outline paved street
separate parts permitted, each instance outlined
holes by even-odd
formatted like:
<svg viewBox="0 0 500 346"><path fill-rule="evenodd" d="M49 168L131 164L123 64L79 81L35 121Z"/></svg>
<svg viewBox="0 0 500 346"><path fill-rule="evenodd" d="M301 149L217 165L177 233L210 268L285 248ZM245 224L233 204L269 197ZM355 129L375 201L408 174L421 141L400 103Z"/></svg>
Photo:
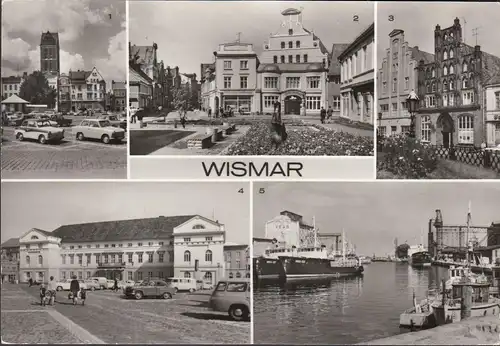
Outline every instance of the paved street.
<svg viewBox="0 0 500 346"><path fill-rule="evenodd" d="M220 343L250 343L250 322L234 322L225 314L210 311L206 306L210 293L197 293L193 294L179 293L172 300L154 299L132 300L121 298L121 294L110 291L99 291L89 292L85 306L73 306L67 298L67 292L58 292L55 306L42 307L39 302L38 287L29 288L26 284L14 285L5 284L2 288L2 337L3 341L20 343L33 341L51 343L75 342L80 343L199 343L213 344ZM38 328L33 332L34 316L43 316L43 323L48 323L46 329Z"/></svg>
<svg viewBox="0 0 500 346"><path fill-rule="evenodd" d="M14 137L14 128L5 126L2 138L1 173L3 179L104 179L108 178L125 179L127 175L127 142L106 144L96 141L88 141L80 142L76 140L71 128L65 128L65 139L59 143L42 145L34 141L27 141L19 142Z"/></svg>

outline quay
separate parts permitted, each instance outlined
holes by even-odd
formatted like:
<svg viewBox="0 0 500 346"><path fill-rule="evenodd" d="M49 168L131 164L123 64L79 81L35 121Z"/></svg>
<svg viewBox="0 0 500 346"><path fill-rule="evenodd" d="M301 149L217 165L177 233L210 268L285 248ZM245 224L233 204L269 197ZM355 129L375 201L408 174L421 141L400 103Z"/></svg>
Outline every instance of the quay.
<svg viewBox="0 0 500 346"><path fill-rule="evenodd" d="M479 274L483 273L486 275L491 275L493 271L493 267L491 266L487 266L471 265L470 267L472 272L475 273ZM453 262L440 260L436 260L432 262L432 265L448 268L451 266L459 267L461 266L465 266L466 264L462 262Z"/></svg>
<svg viewBox="0 0 500 346"><path fill-rule="evenodd" d="M452 345L470 345L474 344L491 345L500 345L500 316L489 316L485 317L471 318L459 322L448 324L425 330L415 332L411 332L357 344L360 345L407 345L411 344L416 345Z"/></svg>

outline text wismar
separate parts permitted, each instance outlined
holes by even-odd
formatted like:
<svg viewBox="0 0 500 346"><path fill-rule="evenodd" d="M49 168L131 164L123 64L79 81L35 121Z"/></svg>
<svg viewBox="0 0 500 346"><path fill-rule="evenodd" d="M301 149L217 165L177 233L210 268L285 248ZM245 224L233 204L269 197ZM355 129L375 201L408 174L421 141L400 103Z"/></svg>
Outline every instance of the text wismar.
<svg viewBox="0 0 500 346"><path fill-rule="evenodd" d="M233 162L223 162L219 163L213 162L209 164L202 162L203 169L207 177L211 176L244 177L278 177L276 176L284 177L297 176L302 177L301 171L303 168L303 164L299 162L273 163L266 162L259 164L252 162L235 161Z"/></svg>

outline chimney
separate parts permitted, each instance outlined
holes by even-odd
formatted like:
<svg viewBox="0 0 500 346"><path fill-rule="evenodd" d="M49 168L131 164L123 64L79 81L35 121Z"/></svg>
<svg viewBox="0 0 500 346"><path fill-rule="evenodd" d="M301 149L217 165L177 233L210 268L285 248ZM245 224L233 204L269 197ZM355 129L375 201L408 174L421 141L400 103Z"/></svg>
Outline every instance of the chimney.
<svg viewBox="0 0 500 346"><path fill-rule="evenodd" d="M437 227L441 227L443 226L443 222L441 210L440 209L436 209L436 217L434 222L434 226Z"/></svg>

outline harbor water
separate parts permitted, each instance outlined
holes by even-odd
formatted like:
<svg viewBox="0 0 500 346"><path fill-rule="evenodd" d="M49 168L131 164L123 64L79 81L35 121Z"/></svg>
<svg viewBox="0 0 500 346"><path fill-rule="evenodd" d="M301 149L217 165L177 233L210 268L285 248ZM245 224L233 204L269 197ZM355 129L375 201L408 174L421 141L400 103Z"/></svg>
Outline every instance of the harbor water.
<svg viewBox="0 0 500 346"><path fill-rule="evenodd" d="M429 289L436 289L442 280L447 278L447 269L434 266L422 269L415 269L407 264L391 262L376 262L365 266L365 271L363 277L344 278L284 284L272 283L257 283L254 287L254 343L331 344L353 344L395 335L410 331L399 328L399 315L412 305L413 291L419 301L425 298Z"/></svg>

